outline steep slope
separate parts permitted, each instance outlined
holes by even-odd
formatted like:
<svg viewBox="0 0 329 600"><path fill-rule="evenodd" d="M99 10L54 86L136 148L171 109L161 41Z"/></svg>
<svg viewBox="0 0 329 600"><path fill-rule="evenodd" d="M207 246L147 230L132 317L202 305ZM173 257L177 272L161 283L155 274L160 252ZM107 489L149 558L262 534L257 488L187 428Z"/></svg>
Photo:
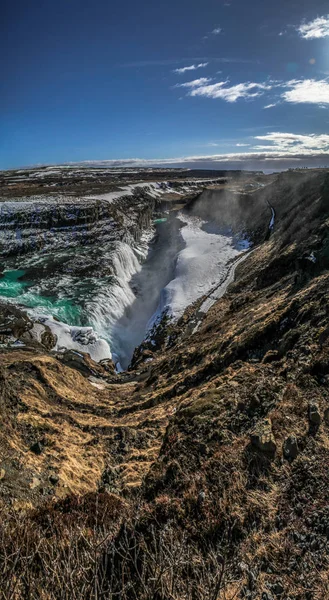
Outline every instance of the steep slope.
<svg viewBox="0 0 329 600"><path fill-rule="evenodd" d="M16 497L17 506L40 505L51 496L100 490L113 503L113 494L125 497L125 503L112 510L116 525L101 530L95 524L82 535L71 522L64 532L58 521L62 514L82 515L85 523L91 509L88 503L78 510L73 502L53 506L55 529L44 521L42 509L24 517L23 523L2 526L3 539L21 526L25 532L31 518L37 530L31 544L39 544L46 531L53 547L59 548L64 536L85 551L77 552L76 565L85 565L88 544L95 543L96 579L91 576L82 588L74 570L76 597L92 597L85 590L96 589L110 597L110 589L121 598L161 599L236 598L308 600L329 597L328 567L329 537L328 423L329 329L327 296L329 289L329 184L326 172L280 174L269 186L238 199L266 209L250 211L250 229L257 233L255 248L237 268L235 280L224 297L212 305L193 335L191 327L202 300L189 308L177 324L171 324L158 339L158 348L140 354L137 368L119 377L86 359L78 366L83 374L40 348L2 352L1 443L3 450L1 491L4 504ZM66 597L49 574L45 549L41 570L34 570L33 594L40 584L47 598ZM273 208L275 216L274 230L267 234ZM27 566L18 576L21 591ZM8 560L6 578L11 573ZM2 546L9 552L8 540Z"/></svg>

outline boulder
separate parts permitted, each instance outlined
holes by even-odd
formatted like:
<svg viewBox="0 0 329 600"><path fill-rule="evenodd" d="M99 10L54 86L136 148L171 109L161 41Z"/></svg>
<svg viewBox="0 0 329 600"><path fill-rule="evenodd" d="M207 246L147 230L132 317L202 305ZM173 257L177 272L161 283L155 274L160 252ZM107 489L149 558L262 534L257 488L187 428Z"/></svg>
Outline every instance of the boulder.
<svg viewBox="0 0 329 600"><path fill-rule="evenodd" d="M279 581L272 585L272 591L275 595L280 597L284 593L284 589L282 583Z"/></svg>
<svg viewBox="0 0 329 600"><path fill-rule="evenodd" d="M291 460L292 460L297 457L298 451L298 446L296 437L292 435L287 438L284 442L283 447L283 453L286 459Z"/></svg>
<svg viewBox="0 0 329 600"><path fill-rule="evenodd" d="M66 350L63 352L57 352L56 357L66 365L79 371L83 375L87 377L91 376L101 378L113 380L115 381L119 379L115 372L114 364L111 359L105 359L98 363L92 360L88 353L83 353L72 349Z"/></svg>
<svg viewBox="0 0 329 600"><path fill-rule="evenodd" d="M59 481L59 476L55 473L51 473L53 474L50 474L49 478L49 482L53 485L57 485Z"/></svg>
<svg viewBox="0 0 329 600"><path fill-rule="evenodd" d="M316 403L311 403L309 406L309 420L312 425L319 426L321 422L321 417L318 406Z"/></svg>
<svg viewBox="0 0 329 600"><path fill-rule="evenodd" d="M272 431L272 424L270 419L265 419L259 423L251 434L250 439L252 445L262 452L274 455L276 451L276 443Z"/></svg>

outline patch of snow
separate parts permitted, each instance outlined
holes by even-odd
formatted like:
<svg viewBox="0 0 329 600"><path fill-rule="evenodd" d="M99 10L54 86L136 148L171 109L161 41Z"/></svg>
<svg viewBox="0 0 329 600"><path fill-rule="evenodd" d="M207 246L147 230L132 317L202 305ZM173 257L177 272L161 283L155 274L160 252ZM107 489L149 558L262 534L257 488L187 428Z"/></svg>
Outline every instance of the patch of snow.
<svg viewBox="0 0 329 600"><path fill-rule="evenodd" d="M234 280L235 270L238 265L247 257L246 253L237 260L227 270L225 275L218 285L211 293L208 297L202 304L199 310L201 314L202 313L207 313L211 306L224 295L228 287ZM193 333L197 330L201 322L200 320L199 322L193 331ZM248 255L251 253L249 251Z"/></svg>
<svg viewBox="0 0 329 600"><path fill-rule="evenodd" d="M46 331L44 324L36 322L34 322L33 327L30 331L31 334L33 338L34 339L41 343L41 338L42 334Z"/></svg>
<svg viewBox="0 0 329 600"><path fill-rule="evenodd" d="M62 322L56 320L51 316L46 317L40 317L38 321L41 321L51 329L52 333L57 336L57 342L53 350L69 349L76 350L83 353L88 353L95 362L99 362L104 359L112 358L110 347L108 343L103 339L101 339L92 327L78 327L70 326Z"/></svg>
<svg viewBox="0 0 329 600"><path fill-rule="evenodd" d="M202 185L206 185L212 183L217 183L221 181L221 177L215 180L213 179L193 180L177 182L180 184L179 189L172 187L170 182L167 181L159 182L154 181L124 185L118 190L108 193L84 196L86 197L84 198L104 200L110 203L124 196L133 196L136 190L144 190L149 195L155 198L159 198L164 194L170 192L178 195L182 195L189 191L194 190Z"/></svg>
<svg viewBox="0 0 329 600"><path fill-rule="evenodd" d="M272 230L274 229L275 219L275 211L273 207L269 204L270 209L271 207L271 212L272 214L271 219L269 225L269 230L273 231Z"/></svg>
<svg viewBox="0 0 329 600"><path fill-rule="evenodd" d="M206 222L197 217L193 217L180 214L179 218L185 225L181 230L181 234L185 243L185 247L178 255L176 266L175 277L168 284L161 293L160 306L149 324L149 328L166 308L173 318L178 319L183 313L185 309L199 298L208 293L225 278L230 269L229 262L248 248L250 243L245 239L236 244L232 235L224 235L214 226L207 228Z"/></svg>
<svg viewBox="0 0 329 600"><path fill-rule="evenodd" d="M309 256L306 257L306 259L314 263L316 263L316 258L313 251Z"/></svg>

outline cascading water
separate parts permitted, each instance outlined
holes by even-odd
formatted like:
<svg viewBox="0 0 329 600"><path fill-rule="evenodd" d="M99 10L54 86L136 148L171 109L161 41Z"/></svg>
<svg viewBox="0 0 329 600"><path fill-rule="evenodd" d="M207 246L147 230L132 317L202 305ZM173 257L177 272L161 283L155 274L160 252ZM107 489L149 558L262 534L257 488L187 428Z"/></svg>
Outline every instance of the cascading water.
<svg viewBox="0 0 329 600"><path fill-rule="evenodd" d="M129 285L135 290L133 302L127 305L120 318L115 321L111 327L111 347L114 353L118 356L121 366L126 369L128 367L135 349L145 338L150 320L159 306L161 291L174 276L177 256L179 252L183 247L183 240L180 234L181 223L174 213L167 218L161 219L157 226L157 232L155 240L151 247L146 260L130 280Z"/></svg>
<svg viewBox="0 0 329 600"><path fill-rule="evenodd" d="M37 204L37 220L33 211L33 202L15 203L8 213L0 214L8 240L3 239L3 247L7 248L6 269L0 280L0 297L25 307L35 319L42 320L57 336L56 349L67 348L89 353L95 361L111 357L124 368L128 367L135 348L142 342L153 318L168 307L177 318L188 304L208 291L223 271L223 265L242 249L234 248L231 236L206 230L204 221L193 224L173 211L156 220L156 235L151 244L155 231L150 225L154 208L154 198L161 194L162 187L156 184L149 191L149 197L136 195L130 190L128 199L117 199L117 192L101 200L91 198L80 206L70 203L53 205L50 200ZM183 186L177 195L188 192Z"/></svg>
<svg viewBox="0 0 329 600"><path fill-rule="evenodd" d="M90 323L97 332L109 342L115 362L121 362L121 354L120 343L115 332L115 325L123 316L127 308L133 304L136 299L135 294L130 283L133 276L141 270L141 261L146 259L148 248L148 241L152 236L152 234L144 236L141 243L137 245L130 246L125 242L119 242L111 258L113 273L113 277L110 285L105 286L96 294L85 304L85 311L90 317Z"/></svg>

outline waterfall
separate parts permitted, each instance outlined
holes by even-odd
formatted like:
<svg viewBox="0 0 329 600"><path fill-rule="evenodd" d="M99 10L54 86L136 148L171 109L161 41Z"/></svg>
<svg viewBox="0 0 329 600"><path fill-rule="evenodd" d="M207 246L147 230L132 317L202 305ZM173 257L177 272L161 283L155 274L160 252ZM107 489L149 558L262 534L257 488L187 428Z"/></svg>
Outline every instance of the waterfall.
<svg viewBox="0 0 329 600"><path fill-rule="evenodd" d="M148 250L148 242L150 235L144 237L139 244L129 245L125 242L118 242L115 249L110 256L114 276L110 286L106 286L89 301L85 304L85 311L89 316L89 320L92 326L98 334L109 342L114 359L120 354L120 344L114 330L115 325L122 317L128 307L132 305L136 298L130 284L132 276L141 270L141 261L146 258Z"/></svg>

